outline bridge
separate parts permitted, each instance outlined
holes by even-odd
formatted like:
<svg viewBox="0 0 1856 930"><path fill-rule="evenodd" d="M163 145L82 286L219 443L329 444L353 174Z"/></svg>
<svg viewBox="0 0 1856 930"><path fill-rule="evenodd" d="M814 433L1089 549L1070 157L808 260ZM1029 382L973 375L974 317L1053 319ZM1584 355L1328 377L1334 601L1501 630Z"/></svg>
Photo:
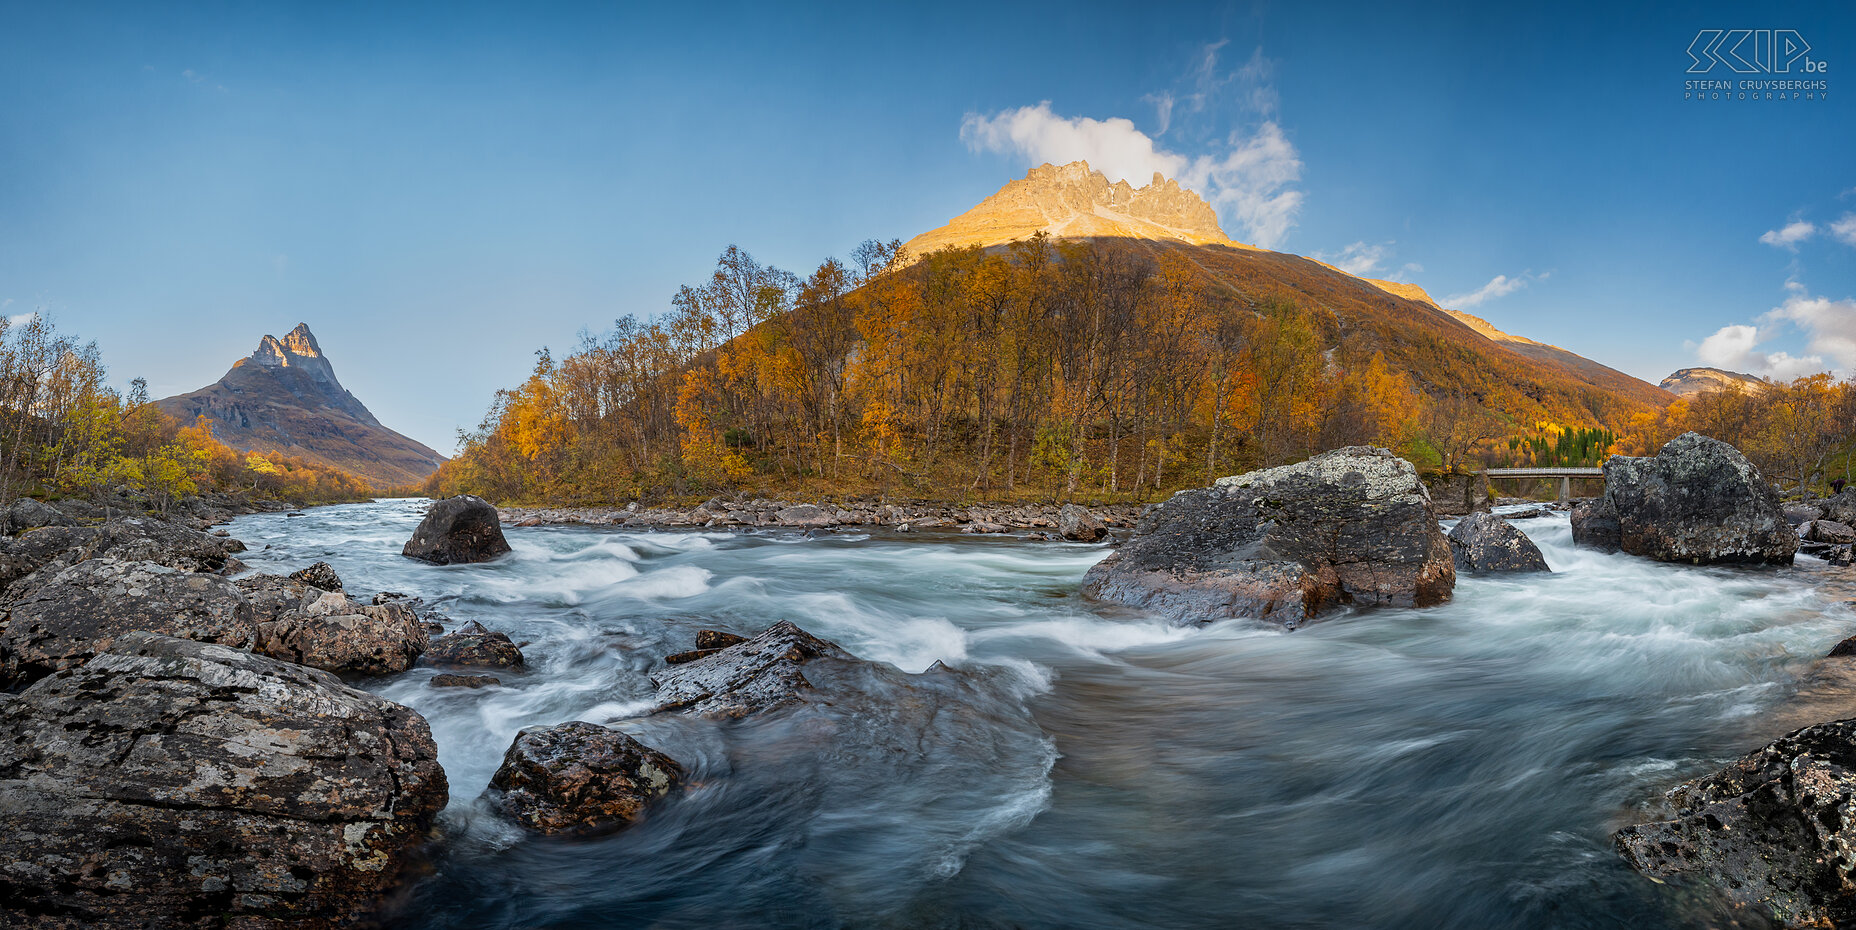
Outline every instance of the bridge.
<svg viewBox="0 0 1856 930"><path fill-rule="evenodd" d="M1523 479L1545 479L1560 478L1558 501L1564 502L1570 499L1570 483L1573 478L1603 478L1603 471L1602 467L1525 467L1521 468L1487 468L1483 473L1486 479L1506 478Z"/></svg>

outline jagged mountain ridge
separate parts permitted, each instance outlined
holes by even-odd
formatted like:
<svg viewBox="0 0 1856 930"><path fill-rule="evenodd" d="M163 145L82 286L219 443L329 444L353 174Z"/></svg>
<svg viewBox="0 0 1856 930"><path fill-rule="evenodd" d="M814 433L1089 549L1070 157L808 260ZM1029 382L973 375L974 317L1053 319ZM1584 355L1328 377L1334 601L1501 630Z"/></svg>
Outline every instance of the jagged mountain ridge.
<svg viewBox="0 0 1856 930"><path fill-rule="evenodd" d="M1153 252L1181 248L1210 276L1244 294L1275 293L1333 311L1343 322L1372 329L1394 359L1434 392L1454 389L1443 372L1428 371L1416 355L1417 343L1440 339L1478 357L1473 367L1532 399L1555 393L1594 422L1616 421L1613 399L1629 407L1663 407L1675 398L1668 391L1570 351L1502 331L1477 316L1444 308L1416 284L1361 278L1318 260L1237 243L1224 234L1210 205L1192 191L1156 174L1149 186L1134 189L1124 181L1112 183L1080 160L1063 166L1041 165L939 228L914 237L903 246L910 260L945 247L1000 247L1042 231L1057 239L1111 241Z"/></svg>
<svg viewBox="0 0 1856 930"><path fill-rule="evenodd" d="M156 401L161 410L185 421L207 416L217 439L241 451L280 451L352 472L380 488L414 484L431 474L446 459L432 449L381 424L359 399L340 385L331 364L306 324L300 323L281 339L266 334L251 356L237 360L218 382L189 393Z"/></svg>

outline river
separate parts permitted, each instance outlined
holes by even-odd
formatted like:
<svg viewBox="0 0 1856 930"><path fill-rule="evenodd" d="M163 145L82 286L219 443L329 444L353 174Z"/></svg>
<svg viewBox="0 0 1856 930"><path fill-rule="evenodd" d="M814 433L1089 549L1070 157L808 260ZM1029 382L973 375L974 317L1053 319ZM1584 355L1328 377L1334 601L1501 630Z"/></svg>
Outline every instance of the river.
<svg viewBox="0 0 1856 930"><path fill-rule="evenodd" d="M1105 546L972 536L618 531L575 527L506 528L514 553L487 565L436 567L399 557L424 502L397 500L237 518L251 566L281 572L328 560L353 591L389 590L422 596L456 621L475 619L524 643L527 671L497 671L503 688L432 689L430 668L358 684L418 710L430 721L453 792L435 870L400 902L404 925L419 928L937 927L964 928L1710 927L1748 923L1626 869L1609 841L1657 792L1756 747L1811 660L1856 628L1856 616L1815 558L1788 569L1690 568L1572 548L1565 514L1516 521L1556 569L1551 576L1459 577L1453 601L1439 608L1349 613L1290 634L1239 621L1188 630L1087 604L1076 591ZM476 802L518 729L579 719L618 727L685 763L692 781L631 829L596 839L531 838ZM815 683L831 700L735 722L647 715L650 673L707 627L751 634L781 619L909 674L876 668Z"/></svg>

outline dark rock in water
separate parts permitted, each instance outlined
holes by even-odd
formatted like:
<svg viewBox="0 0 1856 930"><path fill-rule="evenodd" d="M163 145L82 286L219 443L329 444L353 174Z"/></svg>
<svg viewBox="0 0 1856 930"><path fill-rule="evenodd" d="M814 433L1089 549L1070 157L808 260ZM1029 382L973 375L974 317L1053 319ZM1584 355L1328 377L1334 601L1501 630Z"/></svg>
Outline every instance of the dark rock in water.
<svg viewBox="0 0 1856 930"><path fill-rule="evenodd" d="M1826 507L1820 503L1789 503L1784 505L1783 509L1787 522L1792 525L1797 526L1826 518Z"/></svg>
<svg viewBox="0 0 1856 930"><path fill-rule="evenodd" d="M484 797L503 814L528 829L547 834L606 830L634 822L649 802L665 795L684 780L684 771L676 761L621 732L585 722L571 722L555 726L525 729L516 736Z"/></svg>
<svg viewBox="0 0 1856 930"><path fill-rule="evenodd" d="M56 671L79 665L96 653L108 650L115 639L133 631L146 631L244 649L256 645L259 633L250 607L234 583L214 575L185 572L148 562L125 562L108 558L87 560L44 577L35 576L28 590L13 593L5 605L5 627L0 632L1 675L9 682L32 681Z"/></svg>
<svg viewBox="0 0 1856 930"><path fill-rule="evenodd" d="M1574 540L1578 545L1610 552L1618 551L1621 544L1621 533L1617 512L1606 498L1580 500L1573 506L1570 517Z"/></svg>
<svg viewBox="0 0 1856 930"><path fill-rule="evenodd" d="M331 675L233 649L144 633L129 633L81 667L46 678L17 696L0 698L0 883L0 926L128 928L353 926L393 891L447 799L446 779L425 720L408 708L344 686Z"/></svg>
<svg viewBox="0 0 1856 930"><path fill-rule="evenodd" d="M56 561L71 564L105 556L124 562L145 561L188 572L222 572L233 562L230 558L234 542L172 523L144 518L130 518L92 526L48 527L28 532L0 546L0 587L4 587Z"/></svg>
<svg viewBox="0 0 1856 930"><path fill-rule="evenodd" d="M1183 624L1246 616L1298 628L1325 611L1344 606L1430 606L1449 597L1456 579L1453 559L1426 492L1410 464L1384 448L1352 447L1321 454L1303 463L1219 479L1212 487L1181 492L1144 514L1130 541L1087 571L1084 594L1143 608Z"/></svg>
<svg viewBox="0 0 1856 930"><path fill-rule="evenodd" d="M672 665L683 664L720 652L722 649L698 649L683 652L670 654L665 657L665 662Z"/></svg>
<svg viewBox="0 0 1856 930"><path fill-rule="evenodd" d="M726 648L746 641L746 637L724 631L708 630L701 630L697 632L696 643L697 650L713 650Z"/></svg>
<svg viewBox="0 0 1856 930"><path fill-rule="evenodd" d="M812 687L801 671L804 664L820 657L849 660L853 657L834 644L810 635L788 621L780 621L758 636L653 676L659 710L689 709L701 715L735 717L804 699L800 693Z"/></svg>
<svg viewBox="0 0 1856 930"><path fill-rule="evenodd" d="M1851 926L1856 920L1856 817L1850 816L1850 798L1856 794L1856 718L1809 726L1791 733L1714 774L1676 787L1667 796L1669 820L1627 827L1615 836L1616 847L1630 865L1655 879L1684 878L1705 881L1734 905L1768 911L1785 926Z"/></svg>
<svg viewBox="0 0 1856 930"><path fill-rule="evenodd" d="M1057 527L1059 534L1065 539L1075 541L1093 542L1106 538L1108 531L1099 518L1079 504L1064 504L1059 510L1057 518Z"/></svg>
<svg viewBox="0 0 1856 930"><path fill-rule="evenodd" d="M1851 657L1856 656L1856 636L1852 636L1841 641L1828 652L1826 657Z"/></svg>
<svg viewBox="0 0 1856 930"><path fill-rule="evenodd" d="M1846 524L1820 518L1800 526L1801 537L1812 542L1831 544L1848 544L1856 542L1856 529Z"/></svg>
<svg viewBox="0 0 1856 930"><path fill-rule="evenodd" d="M1549 572L1549 567L1539 549L1526 535L1499 516L1488 513L1475 513L1463 517L1447 536L1457 570L1479 573Z"/></svg>
<svg viewBox="0 0 1856 930"><path fill-rule="evenodd" d="M1440 516L1458 516L1480 512L1487 512L1492 508L1489 482L1482 473L1467 474L1440 474L1427 479L1425 483L1435 512Z"/></svg>
<svg viewBox="0 0 1856 930"><path fill-rule="evenodd" d="M1822 556L1833 566L1840 567L1849 567L1856 558L1852 551L1856 548L1850 545L1834 546Z"/></svg>
<svg viewBox="0 0 1856 930"><path fill-rule="evenodd" d="M343 591L343 584L339 576L329 564L321 560L304 569L291 573L288 577L297 582L326 591Z"/></svg>
<svg viewBox="0 0 1856 930"><path fill-rule="evenodd" d="M1616 518L1616 546L1625 552L1662 561L1698 564L1737 563L1791 564L1799 541L1783 513L1776 493L1747 458L1726 443L1691 432L1673 439L1653 457L1612 456L1604 466L1606 486L1602 504L1594 505L1586 520L1574 519L1574 542L1608 548L1613 541L1605 518Z"/></svg>
<svg viewBox="0 0 1856 930"><path fill-rule="evenodd" d="M341 593L309 588L316 596L260 625L262 639L258 650L266 655L339 674L380 675L401 672L411 667L429 645L429 634L411 608L398 604L358 605Z"/></svg>
<svg viewBox="0 0 1856 930"><path fill-rule="evenodd" d="M500 679L487 675L466 675L450 673L442 673L434 676L430 681L430 686L439 688L456 687L475 689L492 686L497 686L501 684Z"/></svg>
<svg viewBox="0 0 1856 930"><path fill-rule="evenodd" d="M77 522L58 508L44 502L29 498L19 498L7 509L5 515L5 523L9 532L17 533L32 529L51 526L71 526Z"/></svg>
<svg viewBox="0 0 1856 930"><path fill-rule="evenodd" d="M425 662L435 665L496 668L516 667L525 664L522 653L506 634L489 630L471 620L452 633L431 641L424 654Z"/></svg>
<svg viewBox="0 0 1856 930"><path fill-rule="evenodd" d="M401 552L405 556L440 565L485 562L511 550L502 533L498 514L494 506L476 496L464 495L434 502L415 532Z"/></svg>

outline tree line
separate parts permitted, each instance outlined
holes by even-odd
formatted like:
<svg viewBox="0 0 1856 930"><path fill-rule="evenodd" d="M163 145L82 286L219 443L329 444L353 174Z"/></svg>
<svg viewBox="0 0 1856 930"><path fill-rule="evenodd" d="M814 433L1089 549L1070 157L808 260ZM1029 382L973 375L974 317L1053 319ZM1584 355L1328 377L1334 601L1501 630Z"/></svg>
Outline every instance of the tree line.
<svg viewBox="0 0 1856 930"><path fill-rule="evenodd" d="M185 425L157 408L148 398L145 382L137 378L126 396L111 387L97 345L60 332L42 315L34 314L19 322L0 318L0 505L22 496L98 498L124 490L140 495L159 510L166 510L183 497L208 491L226 491L308 503L364 499L371 492L364 481L346 472L281 453L239 452L214 439L208 420Z"/></svg>

